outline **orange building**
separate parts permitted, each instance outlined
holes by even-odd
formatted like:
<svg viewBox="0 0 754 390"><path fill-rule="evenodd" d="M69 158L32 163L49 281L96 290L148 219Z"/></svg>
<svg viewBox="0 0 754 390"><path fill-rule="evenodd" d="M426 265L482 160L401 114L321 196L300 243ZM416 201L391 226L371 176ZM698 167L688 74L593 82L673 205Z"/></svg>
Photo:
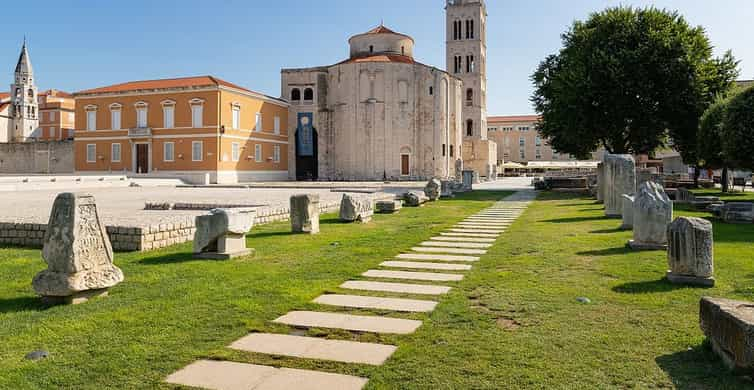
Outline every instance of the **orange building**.
<svg viewBox="0 0 754 390"><path fill-rule="evenodd" d="M76 171L80 173L113 172L164 177L179 177L191 183L231 183L270 180L287 180L288 176L288 102L261 94L211 76L194 77L130 82L82 91L74 94L76 102L75 161Z"/></svg>
<svg viewBox="0 0 754 390"><path fill-rule="evenodd" d="M74 135L75 115L75 102L72 95L64 92L52 89L39 94L38 98L39 108L39 129L37 133L37 139L45 141L72 139Z"/></svg>

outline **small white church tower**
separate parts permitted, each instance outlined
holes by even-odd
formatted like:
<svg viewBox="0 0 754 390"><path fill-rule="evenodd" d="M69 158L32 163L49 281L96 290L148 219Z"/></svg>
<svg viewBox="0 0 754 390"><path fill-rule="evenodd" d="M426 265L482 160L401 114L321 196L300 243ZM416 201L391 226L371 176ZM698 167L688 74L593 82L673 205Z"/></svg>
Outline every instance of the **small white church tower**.
<svg viewBox="0 0 754 390"><path fill-rule="evenodd" d="M14 75L14 83L10 86L9 131L11 135L10 140L14 142L22 142L33 141L39 126L38 95L38 91L34 81L34 75L25 39L24 41Z"/></svg>

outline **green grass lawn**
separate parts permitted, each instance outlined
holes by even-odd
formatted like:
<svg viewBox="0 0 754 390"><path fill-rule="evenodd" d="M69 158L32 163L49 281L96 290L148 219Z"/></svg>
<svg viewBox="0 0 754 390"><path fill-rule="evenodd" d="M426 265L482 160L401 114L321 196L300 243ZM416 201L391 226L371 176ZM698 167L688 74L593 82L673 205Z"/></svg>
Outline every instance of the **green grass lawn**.
<svg viewBox="0 0 754 390"><path fill-rule="evenodd" d="M729 191L730 192L724 193L718 188L714 189L695 189L691 191L698 196L715 196L720 197L721 200L726 201L741 201L754 202L754 192L746 191L748 192L742 192L739 187L734 188L732 186Z"/></svg>
<svg viewBox="0 0 754 390"><path fill-rule="evenodd" d="M631 252L624 247L632 233L617 230L620 220L604 218L601 205L578 195L544 193L465 277L431 314L398 314L374 310L365 313L426 320L414 335L382 336L313 328L295 334L395 344L400 347L384 366L376 367L237 352L224 347L250 331L290 332L288 327L270 324L269 320L296 308L358 313L362 311L317 306L308 302L323 292L342 292L337 286L491 203L499 194L478 192L418 209L405 209L397 216L377 216L371 225L341 225L330 216L323 221L321 236L290 236L284 223L255 228L248 242L259 251L254 260L218 262L191 260L188 245L146 254L116 255L116 262L126 273L126 282L113 289L110 297L81 305L41 309L29 286L32 276L44 267L37 250L0 249L0 388L172 388L160 383L166 375L201 357L368 376L371 389L646 388L716 389L749 387L753 383L730 376L707 346L698 325L698 300L705 295L754 300L754 269L753 254L754 225L726 225L715 222L716 287L710 289L675 286L663 280L667 268L665 252ZM23 354L37 348L47 348L53 357L36 363L23 360ZM575 298L588 297L592 303L582 305ZM705 215L679 210L678 215Z"/></svg>

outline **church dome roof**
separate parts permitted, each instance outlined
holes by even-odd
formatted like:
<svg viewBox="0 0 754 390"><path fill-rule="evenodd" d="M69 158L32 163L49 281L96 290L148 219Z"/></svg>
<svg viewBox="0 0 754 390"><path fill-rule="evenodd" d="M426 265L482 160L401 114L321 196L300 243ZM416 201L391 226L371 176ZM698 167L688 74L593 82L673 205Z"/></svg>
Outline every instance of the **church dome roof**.
<svg viewBox="0 0 754 390"><path fill-rule="evenodd" d="M405 34L399 33L381 24L380 25L366 32L352 36L348 41L350 46L350 58L369 56L382 55L397 55L413 57L413 52L414 42L413 38Z"/></svg>

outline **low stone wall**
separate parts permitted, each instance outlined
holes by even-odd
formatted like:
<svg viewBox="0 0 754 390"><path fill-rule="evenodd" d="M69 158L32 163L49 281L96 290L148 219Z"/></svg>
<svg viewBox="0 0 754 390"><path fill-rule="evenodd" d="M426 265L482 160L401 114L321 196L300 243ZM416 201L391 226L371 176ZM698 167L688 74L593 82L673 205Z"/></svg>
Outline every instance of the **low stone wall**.
<svg viewBox="0 0 754 390"><path fill-rule="evenodd" d="M74 162L73 141L52 141L48 142L8 143L0 143L0 173L5 174L48 174L71 173L74 171Z"/></svg>

